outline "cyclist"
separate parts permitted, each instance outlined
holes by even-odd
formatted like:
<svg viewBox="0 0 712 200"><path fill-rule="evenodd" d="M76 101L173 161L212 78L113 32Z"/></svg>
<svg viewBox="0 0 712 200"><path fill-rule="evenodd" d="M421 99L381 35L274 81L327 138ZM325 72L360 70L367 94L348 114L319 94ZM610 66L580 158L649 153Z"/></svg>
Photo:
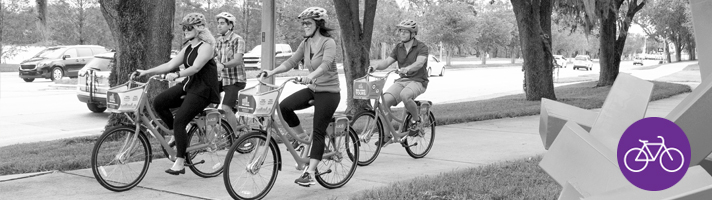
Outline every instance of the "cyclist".
<svg viewBox="0 0 712 200"><path fill-rule="evenodd" d="M262 71L268 76L285 72L297 66L300 61L304 60L304 66L311 72L306 76L302 78L302 83L309 84L307 88L298 91L283 100L280 106L283 117L289 126L304 138L304 131L297 116L293 111L310 107L309 101L313 100L314 109L313 128L313 138L309 156L311 161L305 171L295 182L302 186L309 186L315 184L313 177L317 165L322 158L325 148L324 140L327 127L340 101L340 90L338 74L334 59L336 54L336 44L330 33L333 29L326 26L327 14L325 8L315 7L310 7L298 15L305 33L305 38L292 56L278 67L270 71Z"/></svg>
<svg viewBox="0 0 712 200"><path fill-rule="evenodd" d="M419 110L414 100L418 96L426 91L428 81L429 83L427 69L423 66L427 66L428 47L423 43L415 38L418 32L418 28L415 21L406 19L400 22L397 26L397 34L401 42L393 50L388 58L374 66L370 67L369 71L381 70L386 68L397 61L400 78L395 80L394 84L384 93L384 103L387 109L386 111L390 112L390 108L402 101L408 113L412 115L411 127L409 127L410 134L417 134L417 125L420 123ZM384 145L392 138L388 138L377 141L375 145Z"/></svg>
<svg viewBox="0 0 712 200"><path fill-rule="evenodd" d="M139 76L168 73L164 79L171 80L181 77L187 77L183 82L164 91L155 97L153 106L159 116L174 133L177 153L177 157L172 167L164 172L174 175L185 174L184 165L188 140L186 130L187 124L206 107L212 103L219 103L219 99L216 62L213 60L215 39L205 25L205 17L199 13L190 13L183 18L181 23L186 44L179 54L168 62L147 70L137 70ZM186 68L173 73L169 72L178 68L182 63ZM174 118L170 108L178 108Z"/></svg>
<svg viewBox="0 0 712 200"><path fill-rule="evenodd" d="M219 34L215 48L216 55L215 60L219 74L219 81L218 85L221 91L225 92L222 103L222 108L225 112L227 120L233 130L236 130L237 124L237 119L232 108L235 107L239 91L245 88L246 84L246 77L243 60L245 42L241 36L233 32L236 20L235 16L227 12L223 12L216 15L218 35Z"/></svg>

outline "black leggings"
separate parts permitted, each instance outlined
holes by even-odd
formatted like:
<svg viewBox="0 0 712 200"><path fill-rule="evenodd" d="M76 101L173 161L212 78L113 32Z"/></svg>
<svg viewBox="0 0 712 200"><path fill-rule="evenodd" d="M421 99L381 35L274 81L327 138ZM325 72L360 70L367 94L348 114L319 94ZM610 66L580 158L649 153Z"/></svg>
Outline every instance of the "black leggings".
<svg viewBox="0 0 712 200"><path fill-rule="evenodd" d="M187 137L186 128L187 124L197 115L201 113L210 103L207 98L201 97L194 94L184 92L181 83L168 89L161 93L154 99L153 106L160 118L167 124L168 128L174 131L175 140L177 152L177 158L185 158L186 150L189 142ZM172 113L169 109L179 107L175 115L175 121ZM186 96L182 99L180 98L184 95Z"/></svg>
<svg viewBox="0 0 712 200"><path fill-rule="evenodd" d="M335 111L338 106L340 99L340 93L322 92L313 92L311 89L305 88L294 93L286 98L280 103L280 107L284 120L290 127L294 127L300 125L299 119L293 111L305 109L312 106L308 104L308 100L314 100L313 133L312 132L313 138L309 157L313 159L321 160L324 152L326 130Z"/></svg>

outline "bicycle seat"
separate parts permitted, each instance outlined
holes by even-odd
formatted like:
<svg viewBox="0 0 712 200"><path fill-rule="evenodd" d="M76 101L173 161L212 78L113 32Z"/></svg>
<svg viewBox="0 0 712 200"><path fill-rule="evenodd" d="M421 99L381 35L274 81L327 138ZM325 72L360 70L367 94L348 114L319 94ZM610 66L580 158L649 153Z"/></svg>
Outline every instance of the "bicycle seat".
<svg viewBox="0 0 712 200"><path fill-rule="evenodd" d="M643 143L647 143L649 141L647 140L638 140Z"/></svg>

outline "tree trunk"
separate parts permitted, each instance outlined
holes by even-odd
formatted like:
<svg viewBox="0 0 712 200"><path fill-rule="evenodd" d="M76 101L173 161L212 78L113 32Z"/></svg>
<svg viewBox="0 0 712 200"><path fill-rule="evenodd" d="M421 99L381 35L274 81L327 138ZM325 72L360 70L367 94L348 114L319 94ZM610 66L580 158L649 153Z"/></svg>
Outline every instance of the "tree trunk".
<svg viewBox="0 0 712 200"><path fill-rule="evenodd" d="M687 48L689 56L689 60L696 60L696 51L695 42L692 40L690 40L687 46Z"/></svg>
<svg viewBox="0 0 712 200"><path fill-rule="evenodd" d="M546 98L556 100L553 84L552 71L553 66L550 46L552 3L550 0L535 0L527 1L511 0L516 18L519 32L521 50L524 59L523 68L525 69L526 83L526 99L532 101L538 101L542 98Z"/></svg>
<svg viewBox="0 0 712 200"><path fill-rule="evenodd" d="M669 43L667 39L664 39L664 50L666 57L666 59L667 63L671 63L671 57L669 49Z"/></svg>
<svg viewBox="0 0 712 200"><path fill-rule="evenodd" d="M602 16L600 19L600 27L599 31L600 35L600 57L599 61L600 67L600 71L599 80L597 85L598 87L612 85L617 77L619 71L620 57L621 53L616 46L619 44L616 40L616 27L617 29L616 20L617 20L615 12L609 11L607 16ZM625 36L622 41L624 45L625 40Z"/></svg>
<svg viewBox="0 0 712 200"><path fill-rule="evenodd" d="M488 48L484 48L481 55L482 55L481 58L482 58L481 61L482 61L481 63L482 65L486 65L487 56L488 52Z"/></svg>
<svg viewBox="0 0 712 200"><path fill-rule="evenodd" d="M517 52L516 54L517 48L514 46L512 46L511 51L511 64L514 64L515 62L515 58L516 60Z"/></svg>
<svg viewBox="0 0 712 200"><path fill-rule="evenodd" d="M114 37L115 43L118 47L115 56L117 60L115 67L113 68L109 77L109 82L111 86L121 84L127 81L130 74L137 69L148 69L168 61L171 48L173 20L175 9L175 0L155 1L127 0L99 0L102 12ZM107 126L112 126L124 122L123 115L111 114Z"/></svg>
<svg viewBox="0 0 712 200"><path fill-rule="evenodd" d="M681 56L683 44L682 45L682 40L679 35L678 38L676 42L674 43L675 49L675 57L677 62L683 61Z"/></svg>
<svg viewBox="0 0 712 200"><path fill-rule="evenodd" d="M370 101L353 99L353 80L366 75L366 70L370 63L369 54L375 17L377 5L377 0L365 0L364 7L363 26L359 20L359 1L343 0L333 0L340 28L342 49L344 57L344 70L347 88L347 105L346 114L353 114L370 106Z"/></svg>

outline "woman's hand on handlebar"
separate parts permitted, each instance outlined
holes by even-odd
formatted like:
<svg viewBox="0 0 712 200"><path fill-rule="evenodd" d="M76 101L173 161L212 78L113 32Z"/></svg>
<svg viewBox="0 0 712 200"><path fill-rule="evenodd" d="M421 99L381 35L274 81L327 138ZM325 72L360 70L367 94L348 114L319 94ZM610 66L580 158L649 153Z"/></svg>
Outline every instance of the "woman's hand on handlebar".
<svg viewBox="0 0 712 200"><path fill-rule="evenodd" d="M269 73L272 71L268 71L264 70L260 72L257 76L257 78L266 78L271 76L274 74Z"/></svg>
<svg viewBox="0 0 712 200"><path fill-rule="evenodd" d="M130 75L137 77L138 79L138 77L142 77L147 75L150 73L146 72L149 70L143 70L137 69L137 70L133 72L134 73Z"/></svg>
<svg viewBox="0 0 712 200"><path fill-rule="evenodd" d="M178 78L178 74L176 73L169 73L165 75L164 79L169 81L173 81Z"/></svg>
<svg viewBox="0 0 712 200"><path fill-rule="evenodd" d="M312 83L313 81L313 79L308 76L302 76L304 77L300 77L296 80L301 84L307 85Z"/></svg>

